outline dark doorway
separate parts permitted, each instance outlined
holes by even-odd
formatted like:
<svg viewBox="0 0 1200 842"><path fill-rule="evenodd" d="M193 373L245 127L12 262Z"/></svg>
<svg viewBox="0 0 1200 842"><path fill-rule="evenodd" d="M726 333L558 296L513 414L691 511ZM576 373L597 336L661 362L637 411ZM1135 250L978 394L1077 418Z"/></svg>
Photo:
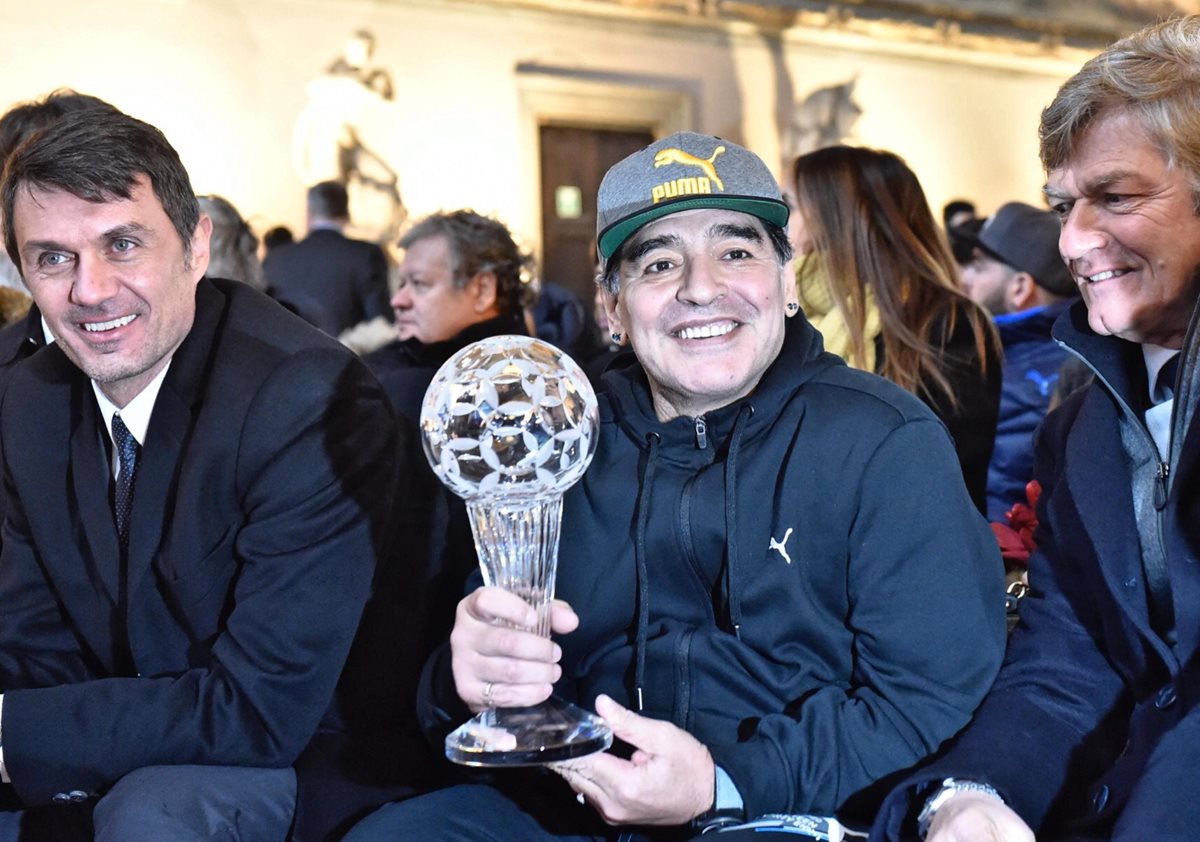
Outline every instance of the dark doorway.
<svg viewBox="0 0 1200 842"><path fill-rule="evenodd" d="M594 287L594 268L589 255L590 244L595 236L596 216L596 192L608 167L654 141L651 130L613 130L571 126L543 125L540 129L541 198L543 255L541 277L576 292L590 309Z"/></svg>

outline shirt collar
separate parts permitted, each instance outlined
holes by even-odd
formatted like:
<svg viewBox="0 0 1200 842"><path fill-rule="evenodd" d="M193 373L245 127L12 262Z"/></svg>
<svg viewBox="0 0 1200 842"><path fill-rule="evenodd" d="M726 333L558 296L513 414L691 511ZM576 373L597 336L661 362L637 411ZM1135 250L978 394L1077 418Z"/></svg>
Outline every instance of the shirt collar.
<svg viewBox="0 0 1200 842"><path fill-rule="evenodd" d="M1179 353L1179 349L1173 349L1144 342L1141 346L1147 373L1148 388L1153 389L1160 371L1172 357Z"/></svg>
<svg viewBox="0 0 1200 842"><path fill-rule="evenodd" d="M46 347L55 342L55 337L51 330L49 324L43 315L40 319Z"/></svg>
<svg viewBox="0 0 1200 842"><path fill-rule="evenodd" d="M107 430L112 439L112 417L119 412L123 422L140 445L144 445L150 419L156 399L170 365L169 361L149 384L123 408L119 409L105 396L96 382L92 380L92 386Z"/></svg>

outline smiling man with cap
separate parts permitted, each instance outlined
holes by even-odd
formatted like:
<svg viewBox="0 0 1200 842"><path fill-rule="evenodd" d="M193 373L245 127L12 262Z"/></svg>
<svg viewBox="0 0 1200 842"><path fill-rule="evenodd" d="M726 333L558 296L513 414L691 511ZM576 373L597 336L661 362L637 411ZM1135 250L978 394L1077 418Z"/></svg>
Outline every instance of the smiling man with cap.
<svg viewBox="0 0 1200 842"><path fill-rule="evenodd" d="M950 437L924 404L880 377L852 369L822 349L821 337L796 311L784 205L774 177L759 158L728 140L685 132L660 140L610 168L597 199L602 284L612 328L634 354L605 374L596 457L582 480L565 496L551 642L526 631L535 612L517 596L473 581L458 609L451 639L427 665L419 707L427 733L439 737L490 702L511 707L536 704L551 694L596 709L614 728L614 750L593 755L535 772L499 771L487 779L385 808L366 820L345 839L675 840L721 826L724 840L774 831L791 839L839 839L835 817L861 820L877 780L917 762L965 723L997 671L1003 648L1000 563L993 539L966 494ZM923 597L919 623L898 607L897 595L911 582L937 582Z"/></svg>
<svg viewBox="0 0 1200 842"><path fill-rule="evenodd" d="M1058 240L1061 226L1055 213L1015 201L1002 206L975 235L968 235L974 246L972 257L962 270L962 281L969 295L992 313L1004 349L1004 368L996 438L988 471L987 513L990 520L1003 522L1008 508L1025 498L1025 486L1033 476L1033 435L1045 414L1059 378L1059 370L1070 354L1050 337L1053 323L1077 298L1077 287L1059 253Z"/></svg>

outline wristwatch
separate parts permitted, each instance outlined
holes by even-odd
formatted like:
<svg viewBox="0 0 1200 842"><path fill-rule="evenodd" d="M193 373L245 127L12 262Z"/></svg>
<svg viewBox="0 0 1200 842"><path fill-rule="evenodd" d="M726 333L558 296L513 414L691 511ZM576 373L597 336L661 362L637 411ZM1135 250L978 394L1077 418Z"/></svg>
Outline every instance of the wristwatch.
<svg viewBox="0 0 1200 842"><path fill-rule="evenodd" d="M933 818L939 808L945 804L953 795L963 791L978 792L992 797L1004 804L1004 800L993 786L979 782L948 777L943 780L940 786L926 801L918 817L917 823L919 837L923 840L926 836Z"/></svg>
<svg viewBox="0 0 1200 842"><path fill-rule="evenodd" d="M691 827L702 834L722 828L740 824L745 821L744 803L741 796L729 775L718 765L714 770L714 792L713 807L692 819Z"/></svg>

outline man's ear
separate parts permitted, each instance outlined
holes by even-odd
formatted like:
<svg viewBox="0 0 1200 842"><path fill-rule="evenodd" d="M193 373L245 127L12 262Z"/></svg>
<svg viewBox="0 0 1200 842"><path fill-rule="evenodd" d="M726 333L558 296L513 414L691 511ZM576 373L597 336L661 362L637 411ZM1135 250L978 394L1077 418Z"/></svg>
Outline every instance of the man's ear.
<svg viewBox="0 0 1200 842"><path fill-rule="evenodd" d="M210 243L213 225L210 217L206 214L201 214L190 241L190 260L188 264L188 270L193 276L193 283L197 283L204 275L207 270L210 260Z"/></svg>
<svg viewBox="0 0 1200 842"><path fill-rule="evenodd" d="M1006 290L1006 304L1009 312L1014 313L1029 309L1037 304L1038 290L1036 283L1031 275L1025 272L1017 272L1009 281Z"/></svg>
<svg viewBox="0 0 1200 842"><path fill-rule="evenodd" d="M627 335L618 307L618 297L605 290L603 294L604 305L608 321L609 328L614 337L620 336L620 340L614 340L617 345L626 345Z"/></svg>
<svg viewBox="0 0 1200 842"><path fill-rule="evenodd" d="M799 293L795 267L795 257L785 262L781 270L781 282L784 288L785 310L785 315L790 318L799 312Z"/></svg>
<svg viewBox="0 0 1200 842"><path fill-rule="evenodd" d="M468 285L471 287L473 296L473 308L476 313L487 313L495 308L498 298L497 279L495 273L491 271L478 272L470 280Z"/></svg>

